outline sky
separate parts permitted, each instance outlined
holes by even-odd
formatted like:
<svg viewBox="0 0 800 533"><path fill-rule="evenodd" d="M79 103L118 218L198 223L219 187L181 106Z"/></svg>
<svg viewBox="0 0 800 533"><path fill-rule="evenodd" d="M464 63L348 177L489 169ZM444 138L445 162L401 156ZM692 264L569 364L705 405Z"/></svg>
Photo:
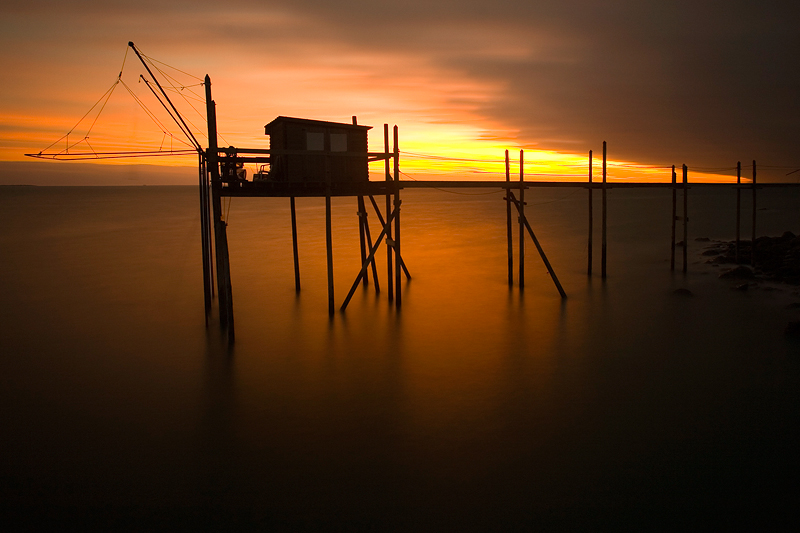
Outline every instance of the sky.
<svg viewBox="0 0 800 533"><path fill-rule="evenodd" d="M489 180L501 176L503 150L526 150L526 171L532 176L585 176L588 150L598 163L604 140L608 142L613 177L648 176L669 177L668 166L686 164L694 171L730 175L737 162L758 161L759 179L796 180L800 173L785 175L800 166L800 37L797 2L578 0L421 1L306 0L127 2L9 0L0 16L0 172L0 183L80 182L72 162L40 162L21 155L42 151L69 131L115 82L125 57L123 81L156 113L159 105L136 78L144 69L127 50L131 40L147 55L194 76L210 75L223 145L267 147L263 125L280 115L346 122L356 114L360 124L372 125L370 149L382 150L382 123L399 125L402 167L409 177L439 175ZM157 149L171 142L119 84L88 136L93 149ZM92 163L113 182L134 163L147 163L132 181L137 183L159 164L194 166L196 157L178 159L108 160ZM195 100L180 100L185 116L202 131L204 118L187 105ZM200 80L167 69L185 86ZM435 160L418 153L475 161ZM70 135L79 141L86 121Z"/></svg>

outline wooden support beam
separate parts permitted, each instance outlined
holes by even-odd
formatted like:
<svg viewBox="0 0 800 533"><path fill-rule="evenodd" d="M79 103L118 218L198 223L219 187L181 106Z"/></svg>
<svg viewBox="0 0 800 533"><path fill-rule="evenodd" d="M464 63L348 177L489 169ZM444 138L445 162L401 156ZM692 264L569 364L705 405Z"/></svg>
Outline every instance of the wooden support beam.
<svg viewBox="0 0 800 533"><path fill-rule="evenodd" d="M519 169L520 193L519 203L517 207L519 214L519 270L519 285L520 289L524 288L524 224L525 220L524 215L524 193L525 189L524 180L524 154L523 150L520 150L519 155Z"/></svg>
<svg viewBox="0 0 800 533"><path fill-rule="evenodd" d="M741 211L741 189L737 187L736 193L737 197L736 206L736 232L735 255L735 262L738 266L740 262L740 243ZM737 161L737 185L741 185L741 162Z"/></svg>
<svg viewBox="0 0 800 533"><path fill-rule="evenodd" d="M226 229L227 224L222 215L221 198L216 189L212 185L212 205L214 216L214 224L216 255L219 314L220 326L227 329L230 345L234 340L234 334L233 307L228 246Z"/></svg>
<svg viewBox="0 0 800 533"><path fill-rule="evenodd" d="M331 316L334 314L334 291L333 268L332 239L331 206L331 198L328 194L325 199L326 215L326 247L327 269L328 294L329 312Z"/></svg>
<svg viewBox="0 0 800 533"><path fill-rule="evenodd" d="M395 212L394 227L395 230L394 239L395 256L397 257L395 269L395 302L398 309L401 307L402 296L401 291L401 268L400 264L401 250L400 227L400 208L401 204L399 182L399 152L398 129L396 124L393 129L394 153L394 181L397 186L394 196L394 208Z"/></svg>
<svg viewBox="0 0 800 533"><path fill-rule="evenodd" d="M601 275L602 279L605 279L607 275L607 145L606 141L603 141L603 153L602 176L602 233L601 256Z"/></svg>
<svg viewBox="0 0 800 533"><path fill-rule="evenodd" d="M292 228L293 250L294 272L296 292L300 292L301 288L300 281L299 263L298 244L297 231L296 214L295 197L290 197L291 224Z"/></svg>
<svg viewBox="0 0 800 533"><path fill-rule="evenodd" d="M359 234L361 258L363 264L366 257L365 226L365 220L366 214L363 196L357 196L359 224ZM363 284L365 288L369 285L369 276L365 275L363 278ZM357 126L357 116L353 115L352 118L352 124ZM377 277L375 280L377 284Z"/></svg>
<svg viewBox="0 0 800 533"><path fill-rule="evenodd" d="M344 311L352 298L362 278L366 274L369 263L374 260L374 256L379 247L384 236L388 236L389 231L391 231L391 225L396 214L396 212L392 211L383 227L374 244L371 246L369 254L365 261L362 263L362 267L341 307L340 310Z"/></svg>
<svg viewBox="0 0 800 533"><path fill-rule="evenodd" d="M386 235L387 244L386 248L387 254L387 291L389 301L392 301L394 296L392 250L392 237L391 228L388 228ZM390 166L389 135L388 124L384 124L384 140L385 162L385 181L391 182ZM391 194L387 191L385 202L386 212L390 213L392 210Z"/></svg>
<svg viewBox="0 0 800 533"><path fill-rule="evenodd" d="M220 325L223 328L227 326L227 308L225 298L225 294L224 271L221 250L222 241L220 233L220 227L222 214L220 198L212 186L212 200L213 222L216 266L217 270L217 287L219 319Z"/></svg>
<svg viewBox="0 0 800 533"><path fill-rule="evenodd" d="M671 229L671 249L670 270L674 272L675 266L675 256L676 234L677 208L677 177L675 169L675 165L672 165L672 206Z"/></svg>
<svg viewBox="0 0 800 533"><path fill-rule="evenodd" d="M508 193L510 198L517 208L523 225L532 239L547 269L549 274L553 280L556 287L563 299L568 298L557 277L555 272L546 256L546 255L524 214L524 207L522 201L515 198L512 191L509 190Z"/></svg>
<svg viewBox="0 0 800 533"><path fill-rule="evenodd" d="M368 250L372 249L373 244L372 240L365 206L362 206L364 211L364 225L368 249ZM376 294L380 292L380 288L376 262L374 256L373 257L371 262L373 277L374 285ZM362 200L363 203L363 197Z"/></svg>
<svg viewBox="0 0 800 533"><path fill-rule="evenodd" d="M509 196L510 189L506 189L507 221L508 272L508 283L509 287L513 286L513 247L511 205L511 200ZM510 183L510 170L509 151L505 149L505 167L506 183Z"/></svg>
<svg viewBox="0 0 800 533"><path fill-rule="evenodd" d="M751 266L755 268L756 262L756 240L757 232L756 234L757 211L757 198L756 185L757 181L756 162L757 161L753 160L752 171L752 228L751 261Z"/></svg>
<svg viewBox="0 0 800 533"><path fill-rule="evenodd" d="M211 275L209 270L210 262L208 255L210 251L208 244L207 203L206 200L206 170L204 154L200 154L198 167L199 175L200 215L201 237L201 246L204 296L205 314L205 324L208 328L208 321L211 310L212 304L211 288L212 284Z"/></svg>
<svg viewBox="0 0 800 533"><path fill-rule="evenodd" d="M686 273L688 269L688 167L684 163L682 168L683 172L683 272Z"/></svg>
<svg viewBox="0 0 800 533"><path fill-rule="evenodd" d="M588 181L589 185L588 194L588 251L587 255L588 262L587 271L587 275L592 276L593 248L593 190L592 186L593 180L593 154L592 150L589 150L588 159Z"/></svg>
<svg viewBox="0 0 800 533"><path fill-rule="evenodd" d="M233 345L235 338L232 292L226 227L227 223L223 220L222 215L220 190L222 186L219 171L216 112L215 103L211 96L211 84L209 76L205 76L205 85L206 104L209 146L206 152L206 159L211 175L211 199L215 239L217 270L217 278L220 324L222 328L227 328L229 344Z"/></svg>
<svg viewBox="0 0 800 533"><path fill-rule="evenodd" d="M363 264L366 257L366 239L364 222L365 210L363 196L358 196L357 201L358 209L357 213L359 225L359 236L361 260ZM368 286L368 281L369 275L363 277L363 284L365 288Z"/></svg>
<svg viewBox="0 0 800 533"><path fill-rule="evenodd" d="M381 212L373 196L370 195L369 197L378 218L381 226L386 225L384 220ZM402 257L398 255L396 258L399 262L408 281L412 279L404 261Z"/></svg>
<svg viewBox="0 0 800 533"><path fill-rule="evenodd" d="M330 185L331 181L330 172L330 161L326 156L325 161L325 170L326 182L328 185L328 192L325 197L326 217L326 247L327 271L329 315L333 316L335 311L334 294L333 254L332 247L332 230Z"/></svg>
<svg viewBox="0 0 800 533"><path fill-rule="evenodd" d="M204 161L205 180L204 185L205 204L204 213L206 220L206 240L208 264L210 279L209 277L212 301L216 294L215 285L214 281L215 277L213 248L212 237L213 230L212 223L211 200L211 191L210 176L208 166L208 162Z"/></svg>
<svg viewBox="0 0 800 533"><path fill-rule="evenodd" d="M230 261L227 237L227 221L222 221L220 225L221 229L222 245L221 249L223 269L223 275L225 287L225 300L227 319L227 328L229 345L233 344L235 340L234 315L233 308L232 285L231 280Z"/></svg>

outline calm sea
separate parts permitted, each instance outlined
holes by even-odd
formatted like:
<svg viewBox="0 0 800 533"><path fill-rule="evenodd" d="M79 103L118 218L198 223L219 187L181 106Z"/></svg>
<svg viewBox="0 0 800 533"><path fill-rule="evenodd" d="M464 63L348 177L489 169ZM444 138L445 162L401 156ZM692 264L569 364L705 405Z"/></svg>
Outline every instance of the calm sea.
<svg viewBox="0 0 800 533"><path fill-rule="evenodd" d="M787 321L800 319L798 290L781 286L734 291L700 255L705 244L695 238L731 239L735 230L735 192L691 189L689 275L669 272L671 196L666 190L610 190L608 280L599 279L599 194L595 194L595 276L586 276L587 192L581 189L528 190L528 217L569 297L562 302L531 242L527 242L525 290L507 287L505 203L500 192L404 191L402 252L413 279L403 286L403 310L392 307L385 295L385 253L378 254L382 293L360 288L345 314L327 315L324 200L297 199L302 292L295 295L288 199L232 199L228 219L237 341L230 350L216 323L204 324L197 191L190 187L4 187L0 189L0 496L5 524L33 528L67 524L74 528L195 530L200 529L442 531L533 529L710 529L746 521L760 527L792 522L800 500L800 344L783 335ZM340 305L360 267L355 200L333 199L335 292ZM800 230L800 196L793 192L760 191L759 235ZM743 235L749 235L749 192L743 194ZM692 297L673 294L678 287L692 290ZM377 218L371 214L372 234L378 234Z"/></svg>

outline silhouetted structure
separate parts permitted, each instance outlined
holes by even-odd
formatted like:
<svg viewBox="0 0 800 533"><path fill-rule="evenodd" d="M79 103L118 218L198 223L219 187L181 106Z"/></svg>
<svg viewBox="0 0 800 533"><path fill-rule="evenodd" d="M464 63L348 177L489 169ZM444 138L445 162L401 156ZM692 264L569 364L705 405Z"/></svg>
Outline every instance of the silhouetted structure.
<svg viewBox="0 0 800 533"><path fill-rule="evenodd" d="M227 223L223 215L221 198L234 196L288 197L290 201L296 291L300 291L300 279L297 228L296 197L325 197L329 314L334 314L331 196L352 196L357 199L362 267L340 309L345 309L359 284L367 285L371 268L375 291L380 291L375 255L381 244L385 243L387 258L386 288L389 298L400 308L402 293L400 289L402 273L411 278L401 254L400 191L405 188L498 188L506 189L508 260L508 284L513 286L512 204L516 208L519 226L518 287L524 287L525 263L525 232L530 236L562 298L566 295L525 214L525 190L534 187L580 187L589 189L589 229L587 273L592 274L593 240L593 189L600 189L602 196L601 277L607 277L607 190L614 188L672 188L671 270L675 265L677 190L683 190L683 272L687 271L688 245L688 166L682 166L682 182L678 183L674 165L671 183L607 182L607 144L603 142L602 182L593 182L593 151L589 150L588 181L524 181L524 151L519 152L519 181L511 182L508 150L505 155L505 181L400 181L398 127L394 126L391 150L388 125L383 127L384 147L383 152L369 152L367 135L371 127L358 124L354 116L351 124L282 116L265 125L265 134L270 136L270 148L218 147L216 117L209 76L204 77L209 148L203 148L134 44L128 42L150 75L157 91L145 77L141 78L189 141L199 157L200 214L206 323L217 288L220 325L227 329L230 342L234 341L233 306L227 238ZM741 189L752 189L752 235L749 261L756 266L757 187L795 187L800 184L756 184L756 160L752 163L752 184L741 185L741 163L737 164L736 228L735 259L739 262L740 250ZM369 225L365 196L369 199L382 229L373 240ZM369 180L369 162L384 161L385 180ZM82 157L88 154L69 154L69 143L65 152L24 154L36 158ZM255 164L259 169L249 181L243 168L246 163ZM733 184L696 183L692 186L729 187ZM375 199L378 194L386 197L383 214ZM116 157L124 152L108 152L105 156ZM92 148L91 156L98 157Z"/></svg>
<svg viewBox="0 0 800 533"><path fill-rule="evenodd" d="M372 127L353 124L338 123L280 116L265 126L265 134L270 137L270 171L267 179L278 182L304 183L325 182L329 180L333 183L361 183L369 181L367 132Z"/></svg>

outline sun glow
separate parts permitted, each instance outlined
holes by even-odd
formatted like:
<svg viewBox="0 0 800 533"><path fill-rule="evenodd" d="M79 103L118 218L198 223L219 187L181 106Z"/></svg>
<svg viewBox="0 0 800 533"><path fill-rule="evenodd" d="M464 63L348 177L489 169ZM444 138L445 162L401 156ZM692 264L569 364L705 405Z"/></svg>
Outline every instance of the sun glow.
<svg viewBox="0 0 800 533"><path fill-rule="evenodd" d="M220 136L219 145L252 148L267 148L262 126L280 114L349 123L349 116L339 116L340 109L358 114L359 123L373 125L369 138L371 152L384 151L383 121L398 124L401 180L506 180L506 149L509 157L508 170L510 180L543 181L589 181L588 148L583 154L543 149L536 141L521 139L518 132L485 117L481 106L498 98L503 88L489 82L472 80L455 72L443 72L429 65L415 63L415 57L393 56L392 66L414 73L398 79L379 56L342 52L345 63L317 57L319 64L312 68L282 64L237 73L224 71L214 88ZM142 81L142 66L129 53L126 66L115 84L77 124L62 112L34 116L8 112L1 117L4 128L0 133L3 160L20 160L23 152L57 154L62 159L102 159L101 164L130 163L131 159L99 155L110 152L155 152L157 165L194 167L196 154L173 155L171 151L192 149L191 144L153 94L156 90ZM152 64L200 144L207 145L204 91L197 78L158 63ZM611 159L606 164L608 181L671 181L671 168ZM692 180L733 182L732 176L691 172ZM595 181L602 181L601 145L595 147L592 172ZM383 162L375 162L370 168L372 179L383 179ZM520 170L520 151L524 151L524 164Z"/></svg>

